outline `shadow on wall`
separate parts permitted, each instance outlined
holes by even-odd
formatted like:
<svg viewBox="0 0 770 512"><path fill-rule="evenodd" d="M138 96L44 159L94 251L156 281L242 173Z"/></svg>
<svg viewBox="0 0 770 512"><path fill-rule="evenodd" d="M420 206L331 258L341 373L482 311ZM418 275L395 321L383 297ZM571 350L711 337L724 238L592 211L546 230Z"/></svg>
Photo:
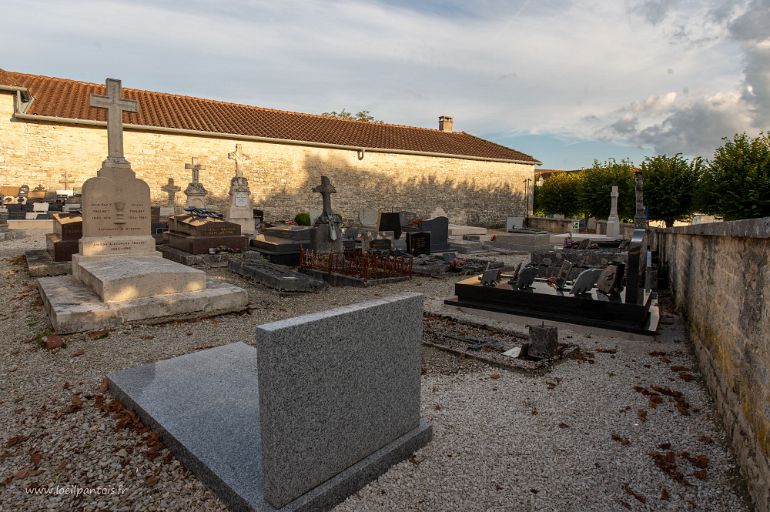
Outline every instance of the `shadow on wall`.
<svg viewBox="0 0 770 512"><path fill-rule="evenodd" d="M416 177L402 181L395 179L394 173L369 171L350 165L345 159L337 157L323 158L309 154L298 172L304 174L304 181L291 180L291 190L285 185L268 193L263 201L255 201L255 207L263 209L268 222L293 219L296 213L321 208L321 196L311 190L320 183L321 175L327 175L338 192L332 195L332 208L347 221L356 221L360 210L365 207L377 208L383 211L400 210L414 211L420 216L427 216L437 208L441 208L447 213L451 223L496 227L504 226L507 216L523 216L527 206L524 190L514 190L511 183L495 185L479 184L475 178L459 181L440 178L441 168L421 178ZM229 203L227 195L212 195L208 197L209 206L223 208ZM254 175L257 171L249 178L253 197L261 197Z"/></svg>

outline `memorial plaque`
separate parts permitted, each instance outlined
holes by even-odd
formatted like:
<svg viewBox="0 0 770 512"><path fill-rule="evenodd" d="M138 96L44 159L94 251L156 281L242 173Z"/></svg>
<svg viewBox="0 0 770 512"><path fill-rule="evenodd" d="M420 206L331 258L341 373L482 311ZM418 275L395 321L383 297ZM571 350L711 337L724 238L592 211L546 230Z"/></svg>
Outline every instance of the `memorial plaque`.
<svg viewBox="0 0 770 512"><path fill-rule="evenodd" d="M71 212L73 213L56 213L52 214L54 233L57 235L63 240L78 240L82 237L83 229L82 216L78 213Z"/></svg>
<svg viewBox="0 0 770 512"><path fill-rule="evenodd" d="M387 239L376 239L369 242L369 249L377 251L389 251L391 248L391 240Z"/></svg>
<svg viewBox="0 0 770 512"><path fill-rule="evenodd" d="M430 244L431 236L430 232L411 232L407 234L407 251L414 256L418 256L424 254L430 254L431 250Z"/></svg>

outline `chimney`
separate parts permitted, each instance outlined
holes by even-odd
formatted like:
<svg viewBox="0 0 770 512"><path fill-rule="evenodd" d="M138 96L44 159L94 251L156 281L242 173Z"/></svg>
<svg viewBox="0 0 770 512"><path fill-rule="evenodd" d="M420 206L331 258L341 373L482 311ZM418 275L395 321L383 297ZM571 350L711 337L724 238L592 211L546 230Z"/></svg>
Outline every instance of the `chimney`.
<svg viewBox="0 0 770 512"><path fill-rule="evenodd" d="M453 132L453 117L444 115L439 117L439 130L445 132Z"/></svg>

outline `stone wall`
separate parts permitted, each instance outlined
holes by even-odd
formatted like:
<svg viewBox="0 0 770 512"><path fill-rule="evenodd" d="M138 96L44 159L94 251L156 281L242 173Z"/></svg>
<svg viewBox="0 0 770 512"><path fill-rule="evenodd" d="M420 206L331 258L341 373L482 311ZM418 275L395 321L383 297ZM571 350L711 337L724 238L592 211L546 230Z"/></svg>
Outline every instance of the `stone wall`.
<svg viewBox="0 0 770 512"><path fill-rule="evenodd" d="M770 261L770 218L765 218L664 229L660 235L661 259L667 264L670 282L676 305L686 316L699 364L726 427L729 439L738 458L757 510L770 510Z"/></svg>
<svg viewBox="0 0 770 512"><path fill-rule="evenodd" d="M547 231L550 233L558 234L569 233L573 232L573 223L577 221L577 219L555 219L544 217L528 217L526 220L527 228L538 230Z"/></svg>
<svg viewBox="0 0 770 512"><path fill-rule="evenodd" d="M139 177L149 183L154 204L164 204L166 196L160 189L171 176L183 190L191 176L184 166L194 156L207 168L201 172L201 181L210 193L209 201L217 208L226 204L230 178L234 175L234 162L226 157L238 141L251 161L245 167L255 206L264 208L267 221L293 218L296 213L321 206L321 197L310 190L320 182L320 174L329 175L338 192L333 197L333 207L347 219L354 219L361 207L408 209L425 216L439 206L447 212L452 223L466 223L491 227L504 226L506 217L524 215L526 208L524 181L533 177L534 166L530 165L414 155L368 152L360 161L355 151L133 130L126 130L124 137L125 154ZM106 128L13 120L13 94L0 92L0 185L19 186L26 183L32 188L40 184L50 189L64 188L60 181L66 170L71 176L70 186L78 187L88 178L94 176L107 153ZM184 194L176 196L184 203Z"/></svg>

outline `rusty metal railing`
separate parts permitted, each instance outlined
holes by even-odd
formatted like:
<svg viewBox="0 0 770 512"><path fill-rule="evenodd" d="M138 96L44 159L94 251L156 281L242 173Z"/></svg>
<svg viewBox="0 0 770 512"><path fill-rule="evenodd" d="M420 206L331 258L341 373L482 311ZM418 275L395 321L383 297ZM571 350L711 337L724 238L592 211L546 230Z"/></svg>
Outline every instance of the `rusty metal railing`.
<svg viewBox="0 0 770 512"><path fill-rule="evenodd" d="M300 248L300 268L304 268L356 277L364 280L406 276L411 278L413 261L412 257L395 256L355 251L349 251L342 253L317 252Z"/></svg>

